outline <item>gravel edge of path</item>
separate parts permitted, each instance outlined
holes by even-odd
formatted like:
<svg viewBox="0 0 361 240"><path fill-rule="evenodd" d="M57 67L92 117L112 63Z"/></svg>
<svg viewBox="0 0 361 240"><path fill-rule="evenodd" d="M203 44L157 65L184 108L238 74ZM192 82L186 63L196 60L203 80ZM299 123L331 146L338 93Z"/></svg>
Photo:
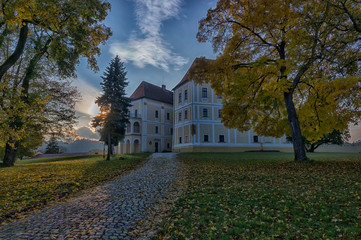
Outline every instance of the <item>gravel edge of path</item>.
<svg viewBox="0 0 361 240"><path fill-rule="evenodd" d="M96 188L103 185L115 180L123 177L142 167L150 160L151 154L150 155L134 165L126 169L121 173L119 175L115 176L111 179L110 179L100 182L97 184L88 188L82 189L81 190L62 197L54 200L50 200L45 203L41 205L30 208L26 211L17 213L10 217L6 219L0 224L0 228L5 226L5 225L20 221L21 220L48 209L58 204L64 203L69 201L72 198L78 197L84 194L89 191L93 191Z"/></svg>
<svg viewBox="0 0 361 240"><path fill-rule="evenodd" d="M127 234L135 239L150 239L155 237L163 220L169 215L169 213L175 205L178 199L186 190L188 186L188 180L187 178L189 170L186 165L177 159L177 155L175 155L176 160L180 167L177 176L177 180L167 191L161 199L155 202L153 207L147 210L147 218L138 222L137 225L131 228L127 232Z"/></svg>

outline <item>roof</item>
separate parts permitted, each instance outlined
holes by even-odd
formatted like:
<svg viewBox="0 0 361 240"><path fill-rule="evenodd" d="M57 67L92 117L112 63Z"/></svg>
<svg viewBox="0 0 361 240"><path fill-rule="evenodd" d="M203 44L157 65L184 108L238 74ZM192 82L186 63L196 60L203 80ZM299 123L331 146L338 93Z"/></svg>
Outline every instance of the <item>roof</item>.
<svg viewBox="0 0 361 240"><path fill-rule="evenodd" d="M170 91L166 89L164 85L161 87L154 85L145 81L142 81L141 83L133 93L130 97L131 100L141 99L142 98L146 98L166 103L171 104L173 104L173 93Z"/></svg>
<svg viewBox="0 0 361 240"><path fill-rule="evenodd" d="M189 77L189 75L190 71L194 69L197 62L201 60L201 58L195 58L195 59L186 73L182 79L173 89L174 90L179 87L181 86L190 80ZM214 61L215 60L209 59L207 59L205 58L206 63L210 61Z"/></svg>
<svg viewBox="0 0 361 240"><path fill-rule="evenodd" d="M190 70L194 68L195 64L195 62L199 60L199 58L195 58L195 59L186 73L182 79L173 89L174 90L184 84L189 81L189 78L188 78Z"/></svg>

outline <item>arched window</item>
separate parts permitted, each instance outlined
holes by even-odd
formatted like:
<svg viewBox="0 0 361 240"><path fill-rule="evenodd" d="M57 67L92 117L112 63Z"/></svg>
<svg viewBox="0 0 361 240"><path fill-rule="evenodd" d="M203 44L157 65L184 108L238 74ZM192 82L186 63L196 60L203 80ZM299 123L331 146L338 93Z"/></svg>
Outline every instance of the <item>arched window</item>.
<svg viewBox="0 0 361 240"><path fill-rule="evenodd" d="M127 125L127 133L130 133L131 131L131 124L129 122Z"/></svg>
<svg viewBox="0 0 361 240"><path fill-rule="evenodd" d="M135 122L133 126L133 132L136 133L140 133L140 126L138 122Z"/></svg>

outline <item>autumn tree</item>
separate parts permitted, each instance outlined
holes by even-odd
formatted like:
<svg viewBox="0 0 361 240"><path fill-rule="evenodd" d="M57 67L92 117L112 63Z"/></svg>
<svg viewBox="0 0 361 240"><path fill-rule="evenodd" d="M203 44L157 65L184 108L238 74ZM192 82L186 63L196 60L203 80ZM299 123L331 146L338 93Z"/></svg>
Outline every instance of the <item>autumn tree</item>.
<svg viewBox="0 0 361 240"><path fill-rule="evenodd" d="M26 134L26 136L22 138L17 149L17 156L19 159L23 159L25 157L33 157L35 154L38 148L42 145L44 136L42 131L42 127L41 125L37 123L33 123L31 126L27 126L27 130L28 134ZM2 155L0 152L0 157L2 157Z"/></svg>
<svg viewBox="0 0 361 240"><path fill-rule="evenodd" d="M313 152L319 147L325 144L332 144L341 145L345 143L345 141L346 141L350 139L350 134L348 130L347 129L344 133L338 130L333 130L332 132L324 135L319 139L315 142L311 142L304 137L303 138L305 144L305 148L307 152ZM292 142L292 138L291 136L287 136L287 140L291 142Z"/></svg>
<svg viewBox="0 0 361 240"><path fill-rule="evenodd" d="M116 145L124 138L126 125L129 123L129 115L130 99L126 97L125 88L128 85L125 68L119 57L117 55L110 63L106 69L102 78L103 82L101 83L103 94L94 101L100 107L100 114L93 119L92 126L95 127L100 127L101 142L102 140L108 147L107 160L110 160L110 155L112 151L112 144Z"/></svg>
<svg viewBox="0 0 361 240"><path fill-rule="evenodd" d="M17 149L25 131L24 118L29 117L28 112L44 112L48 97L40 98L29 98L33 96L31 88L44 61L52 65L54 73L63 78L75 76L75 69L80 57L85 57L91 69L98 70L96 57L100 52L99 44L104 43L111 34L110 29L101 23L105 18L110 7L108 2L97 0L82 1L64 0L59 1L51 0L18 0L16 1L1 1L0 22L0 48L5 49L5 54L0 55L0 93L4 96L9 89L13 90L12 98L10 106L0 110L8 120L8 124L0 126L12 133L7 139L4 161L5 165L10 166L14 164ZM9 101L4 97L0 97L0 105L9 105ZM14 75L21 76L14 81ZM20 69L19 65L25 66Z"/></svg>
<svg viewBox="0 0 361 240"><path fill-rule="evenodd" d="M335 7L330 1L312 1L257 0L251 1L239 0L235 1L219 0L215 9L208 10L207 17L201 20L197 37L200 42L210 41L213 45L214 51L220 53L214 62L201 57L191 74L193 78L199 82L205 81L210 83L216 94L223 97L222 119L225 126L238 128L241 132L252 128L260 135L280 137L286 134L292 136L294 152L296 161L307 161L303 137L312 143L318 140L335 129L341 131L347 129L349 123L356 123L360 117L361 89L359 62L361 58L360 45L360 35L355 29L349 15L345 11ZM349 8L349 11L359 11L361 5L355 1L356 8Z"/></svg>

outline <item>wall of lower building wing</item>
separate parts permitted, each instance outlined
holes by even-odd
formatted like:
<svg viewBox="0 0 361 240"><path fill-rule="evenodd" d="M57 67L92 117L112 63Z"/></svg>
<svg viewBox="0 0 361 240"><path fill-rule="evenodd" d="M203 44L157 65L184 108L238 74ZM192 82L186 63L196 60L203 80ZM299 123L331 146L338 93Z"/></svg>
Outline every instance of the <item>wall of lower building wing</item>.
<svg viewBox="0 0 361 240"><path fill-rule="evenodd" d="M193 82L187 82L174 90L174 122L173 151L235 151L258 150L269 150L292 151L292 145L288 143L285 137L281 138L265 137L258 137L258 142L254 142L254 137L258 135L252 131L240 132L235 129L226 128L221 122L219 111L222 107L222 100L216 96L209 84L198 85ZM207 89L207 97L202 97L203 88ZM220 143L220 135L224 136L224 141ZM184 99L185 91L187 89L187 100ZM205 141L204 135L208 135L208 142ZM207 115L204 115L204 109L206 109ZM187 111L187 117L185 120L185 111ZM181 101L179 101L179 94L181 94ZM178 117L181 112L181 118Z"/></svg>
<svg viewBox="0 0 361 240"><path fill-rule="evenodd" d="M139 152L155 152L158 145L158 152L168 151L172 151L172 138L173 118L173 106L170 104L145 98L136 100L132 101L132 106L130 109L130 121L131 127L130 131L126 131L125 139L118 145L118 152L125 153L133 153L137 148L138 140L139 142ZM140 132L138 133L134 132L134 122L140 122ZM169 120L167 117L167 113L169 113ZM158 111L158 116L156 116L156 111ZM156 132L156 128L158 128L158 132ZM137 115L134 113L137 112Z"/></svg>

